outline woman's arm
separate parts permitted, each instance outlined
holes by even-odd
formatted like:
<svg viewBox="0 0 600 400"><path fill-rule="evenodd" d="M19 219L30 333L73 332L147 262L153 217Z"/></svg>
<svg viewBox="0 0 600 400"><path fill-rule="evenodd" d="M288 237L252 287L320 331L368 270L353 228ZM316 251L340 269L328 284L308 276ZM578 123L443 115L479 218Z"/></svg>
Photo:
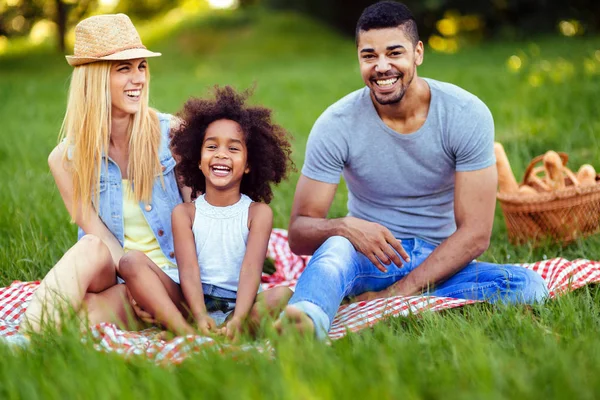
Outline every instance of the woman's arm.
<svg viewBox="0 0 600 400"><path fill-rule="evenodd" d="M192 189L184 184L180 176L177 176L177 181L180 193L182 197L184 203L188 203L192 201ZM173 135L182 128L184 121L180 118L174 115L171 116L169 131L169 138L172 138ZM173 158L175 159L176 163L179 163L180 161L179 157L174 153L172 153Z"/></svg>
<svg viewBox="0 0 600 400"><path fill-rule="evenodd" d="M189 187L184 185L180 182L178 182L179 190L182 197L183 202L186 203L190 203L192 200L192 189Z"/></svg>
<svg viewBox="0 0 600 400"><path fill-rule="evenodd" d="M94 235L98 237L106 244L109 249L115 265L118 266L120 258L123 256L124 252L119 242L102 221L93 207L88 207L85 216L83 213L83 208L80 203L78 207L77 214L74 220L77 225L82 228L85 233ZM51 171L64 203L72 218L73 205L73 188L72 173L66 168L63 160L63 156L66 144L61 143L49 154L48 163Z"/></svg>
<svg viewBox="0 0 600 400"><path fill-rule="evenodd" d="M198 321L207 314L201 282L200 273L196 251L195 242L192 227L195 214L195 207L193 203L184 203L176 206L172 213L172 226L176 260L179 269L180 283L183 294L186 301L194 318Z"/></svg>
<svg viewBox="0 0 600 400"><path fill-rule="evenodd" d="M233 316L239 322L243 321L248 315L254 303L257 294L272 227L273 215L271 208L267 204L261 203L252 203L249 210L249 233L246 251L241 268L236 304ZM229 328L228 330L228 336L230 336Z"/></svg>

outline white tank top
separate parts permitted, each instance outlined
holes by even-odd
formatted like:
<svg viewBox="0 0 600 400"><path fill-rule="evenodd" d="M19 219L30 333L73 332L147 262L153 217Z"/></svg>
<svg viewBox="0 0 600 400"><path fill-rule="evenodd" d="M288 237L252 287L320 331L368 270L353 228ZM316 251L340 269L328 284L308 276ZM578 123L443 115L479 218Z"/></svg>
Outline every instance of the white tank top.
<svg viewBox="0 0 600 400"><path fill-rule="evenodd" d="M240 200L231 206L221 207L211 206L205 199L204 194L195 200L196 211L192 228L195 239L196 249L202 283L211 284L228 290L237 291L241 266L246 251L246 247L249 230L248 225L248 219L249 207L252 201L248 196L242 194Z"/></svg>

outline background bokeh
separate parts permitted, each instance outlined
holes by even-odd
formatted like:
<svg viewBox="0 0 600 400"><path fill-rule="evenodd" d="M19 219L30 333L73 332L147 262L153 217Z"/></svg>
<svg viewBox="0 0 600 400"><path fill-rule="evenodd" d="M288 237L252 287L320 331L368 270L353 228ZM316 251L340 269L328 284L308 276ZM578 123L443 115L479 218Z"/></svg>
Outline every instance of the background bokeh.
<svg viewBox="0 0 600 400"><path fill-rule="evenodd" d="M100 13L123 12L135 19L149 19L169 12L175 19L177 14L211 8L293 10L318 19L345 35L353 35L357 18L365 7L374 2L370 0L143 0L0 0L0 52L10 38L25 37L38 44L52 37L58 49L64 51L72 40L69 36L70 30L78 21L87 16ZM564 35L571 36L595 33L600 27L600 2L593 0L554 1L550 0L496 0L484 1L462 0L408 0L404 2L411 9L418 23L423 40L437 50L455 52L461 44L477 42L491 38L513 39L526 37L531 34L548 33L558 30Z"/></svg>
<svg viewBox="0 0 600 400"><path fill-rule="evenodd" d="M175 114L190 96L210 96L211 86L228 84L240 89L255 87L251 102L273 109L275 119L293 136L293 158L299 169L303 162L306 139L316 118L330 105L351 91L362 88L352 30L364 3L356 1L258 0L231 4L226 0L198 1L118 0L0 0L0 285L41 279L77 238L48 167L46 159L56 143L64 114L71 70L58 43L60 20L64 23L65 53L71 54L73 24L89 14L123 11L131 15L147 47L164 55L150 60L152 107ZM89 341L82 343L78 320L35 338L25 352L0 345L0 399L129 398L142 399L338 399L342 398L405 399L596 399L600 390L600 287L588 287L534 307L475 305L441 313L426 313L406 318L394 318L327 346L306 338L266 336L274 351L230 358L216 349L190 358L177 367L156 366L142 356L129 358L98 352ZM590 1L513 0L475 1L422 0L409 2L419 21L426 56L417 74L455 84L482 98L494 116L497 140L503 143L518 180L530 159L551 149L568 152L572 170L587 162L600 170L600 44L597 3ZM525 262L557 257L600 260L600 236L582 238L567 246L555 244L513 246L508 242L502 212L497 206L491 246L481 259L496 262ZM298 171L274 190L274 226L286 229ZM346 192L342 183L329 214L333 217L346 215ZM394 183L405 171L384 171Z"/></svg>

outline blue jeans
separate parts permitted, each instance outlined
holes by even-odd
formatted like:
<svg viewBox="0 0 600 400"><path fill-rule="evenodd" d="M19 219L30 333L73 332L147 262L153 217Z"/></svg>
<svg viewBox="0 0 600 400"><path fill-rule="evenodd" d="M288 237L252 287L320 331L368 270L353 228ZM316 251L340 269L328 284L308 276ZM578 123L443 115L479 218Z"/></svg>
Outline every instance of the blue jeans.
<svg viewBox="0 0 600 400"><path fill-rule="evenodd" d="M417 267L432 253L436 246L419 239L402 239L402 245L410 257L410 262L406 262L399 268L393 264L387 266L388 271L384 273L377 269L366 256L356 251L350 241L343 237L335 236L324 242L314 254L298 281L295 292L289 303L307 314L314 322L317 337L324 338L343 299L348 296L355 296L368 291L380 291L400 280ZM535 272L516 265L502 265L473 261L447 280L428 291L428 295L476 300L484 300L489 302L522 303L530 304L544 299L548 293L544 280Z"/></svg>
<svg viewBox="0 0 600 400"><path fill-rule="evenodd" d="M205 305L208 313L218 326L224 323L226 319L235 309L237 293L233 291L210 284L202 283Z"/></svg>

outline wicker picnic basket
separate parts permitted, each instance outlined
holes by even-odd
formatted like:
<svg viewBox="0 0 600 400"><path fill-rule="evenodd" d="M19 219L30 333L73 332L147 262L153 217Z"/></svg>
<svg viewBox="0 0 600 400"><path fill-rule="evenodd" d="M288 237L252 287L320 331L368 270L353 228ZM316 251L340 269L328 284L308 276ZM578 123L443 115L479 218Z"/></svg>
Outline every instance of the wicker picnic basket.
<svg viewBox="0 0 600 400"><path fill-rule="evenodd" d="M498 193L497 197L504 215L510 242L514 244L521 244L527 242L539 244L545 241L550 241L555 243L566 244L580 237L584 237L600 232L600 173L596 177L596 184L588 186L577 185L577 180L572 171L565 166L563 172L566 186L562 189L541 192L534 196L523 196L517 193ZM543 183L544 166L537 166L543 159L543 155L534 158L528 166L524 175L522 185L527 184L535 186L537 182ZM564 153L558 153L564 165L568 162L568 155Z"/></svg>

